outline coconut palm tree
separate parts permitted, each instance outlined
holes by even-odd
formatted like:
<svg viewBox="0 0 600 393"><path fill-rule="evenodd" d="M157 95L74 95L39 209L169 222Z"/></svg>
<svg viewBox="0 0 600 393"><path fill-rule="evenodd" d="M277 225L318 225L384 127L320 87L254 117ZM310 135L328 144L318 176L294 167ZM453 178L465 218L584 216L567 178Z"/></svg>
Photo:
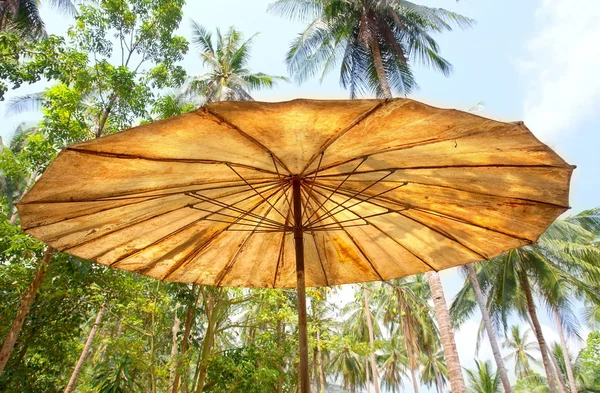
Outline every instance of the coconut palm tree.
<svg viewBox="0 0 600 393"><path fill-rule="evenodd" d="M598 301L598 295L587 283L598 283L600 279L600 270L596 262L600 256L599 250L592 241L597 238L600 216L597 211L591 210L553 223L535 244L511 250L480 265L478 282L486 284L487 306L492 321L506 332L508 316L515 310L522 318L530 322L539 346L551 393L557 392L552 363L547 345L541 329L534 298L539 297L552 313L557 310L562 326L575 333L578 325L569 322L577 321L572 312L570 293L577 292ZM473 302L461 306L464 312L470 313L477 306ZM460 293L457 298L464 296Z"/></svg>
<svg viewBox="0 0 600 393"><path fill-rule="evenodd" d="M340 84L349 90L352 98L359 94L370 93L380 97L391 98L393 92L406 95L417 87L411 67L411 63L420 63L448 75L451 69L450 63L440 56L439 46L431 34L452 30L453 26L468 27L474 23L471 19L442 9L427 7L404 0L278 0L268 9L285 17L308 22L308 26L292 43L286 58L290 72L299 83L318 74L322 80L325 74L340 66Z"/></svg>
<svg viewBox="0 0 600 393"><path fill-rule="evenodd" d="M46 35L44 23L40 15L39 10L40 0L4 0L0 2L0 32L12 32L26 39L38 39ZM48 2L55 8L60 11L67 14L75 14L75 4L70 0L52 0Z"/></svg>
<svg viewBox="0 0 600 393"><path fill-rule="evenodd" d="M450 311L453 322L457 327L470 318L475 309L473 305L477 305L482 317L481 325L488 337L499 376L503 386L505 393L511 393L512 390L506 369L502 357L496 335L496 329L493 323L487 308L487 299L483 292L482 287L486 287L491 278L486 275L490 269L482 269L486 264L480 264L472 263L464 266L464 270L467 276L464 286L464 290L460 291L453 301Z"/></svg>
<svg viewBox="0 0 600 393"><path fill-rule="evenodd" d="M385 391L393 393L402 392L403 379L406 375L406 371L408 367L409 363L406 350L398 334L393 334L388 344L383 349L383 353L378 356L378 361L381 365L381 386Z"/></svg>
<svg viewBox="0 0 600 393"><path fill-rule="evenodd" d="M253 99L250 93L255 90L273 88L278 81L285 81L286 77L269 75L264 73L253 73L247 68L250 57L250 49L255 35L244 41L242 33L232 27L224 34L217 28L215 37L205 28L192 20L192 41L198 49L203 65L209 69L207 73L190 77L183 90L183 94L200 99L205 103L227 100L243 101Z"/></svg>
<svg viewBox="0 0 600 393"><path fill-rule="evenodd" d="M448 308L445 298L440 278L437 272L431 271L426 274L432 294L436 318L443 350L445 356L452 392L465 392L466 389L460 363L449 315Z"/></svg>
<svg viewBox="0 0 600 393"><path fill-rule="evenodd" d="M469 384L468 391L470 393L499 393L501 389L500 379L498 374L492 371L491 362L487 361L484 362L476 361L476 370L468 369L466 370L468 377Z"/></svg>
<svg viewBox="0 0 600 393"><path fill-rule="evenodd" d="M530 340L530 328L522 332L520 326L514 325L510 328L510 332L503 344L504 347L511 350L509 354L505 356L505 359L511 359L515 365L515 374L518 378L527 377L532 373L531 365L538 363L537 358L531 353L535 352L539 352L539 348L536 343Z"/></svg>
<svg viewBox="0 0 600 393"><path fill-rule="evenodd" d="M388 327L393 338L401 338L408 361L408 368L415 393L419 392L419 382L417 378L417 374L419 367L419 353L426 353L433 355L432 348L436 349L439 345L438 331L433 320L433 312L427 301L431 298L429 287L422 274L411 277L390 281L388 286L384 286L378 295L379 307L383 309L383 321Z"/></svg>
<svg viewBox="0 0 600 393"><path fill-rule="evenodd" d="M445 386L447 385L448 375L444 354L438 344L437 350L431 354L420 353L419 362L421 366L420 374L422 383L430 389L435 384L437 393L442 393Z"/></svg>

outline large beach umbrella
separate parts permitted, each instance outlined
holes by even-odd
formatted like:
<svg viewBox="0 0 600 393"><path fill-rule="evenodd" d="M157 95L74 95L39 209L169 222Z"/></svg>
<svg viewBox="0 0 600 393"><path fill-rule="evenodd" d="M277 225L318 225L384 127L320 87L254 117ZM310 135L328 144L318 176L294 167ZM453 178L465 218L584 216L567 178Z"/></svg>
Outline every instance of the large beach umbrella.
<svg viewBox="0 0 600 393"><path fill-rule="evenodd" d="M299 100L277 103L249 102L216 102L189 113L69 147L62 152L18 205L23 230L59 250L113 267L144 274L161 280L217 286L266 287L297 287L298 295L302 392L308 392L305 286L323 286L391 279L432 270L440 270L493 257L503 251L535 242L548 225L568 207L569 180L573 167L537 140L522 123L505 123L454 110L438 109L409 99L331 101Z"/></svg>

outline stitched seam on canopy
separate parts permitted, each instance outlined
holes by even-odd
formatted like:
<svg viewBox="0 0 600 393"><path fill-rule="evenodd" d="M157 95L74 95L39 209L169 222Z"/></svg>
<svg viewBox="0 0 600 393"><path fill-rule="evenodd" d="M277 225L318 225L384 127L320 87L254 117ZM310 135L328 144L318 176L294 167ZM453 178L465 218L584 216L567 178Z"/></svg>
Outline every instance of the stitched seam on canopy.
<svg viewBox="0 0 600 393"><path fill-rule="evenodd" d="M355 118L349 125L342 129L336 134L329 138L319 149L308 161L304 168L300 171L300 175L304 175L304 173L312 164L316 158L324 153L326 149L338 139L361 122L383 107L386 101L379 101L378 103L368 110L364 112Z"/></svg>
<svg viewBox="0 0 600 393"><path fill-rule="evenodd" d="M287 167L281 159L276 155L267 147L257 140L245 132L240 128L220 115L219 115L208 108L208 106L205 106L199 110L194 112L199 116L201 116L201 110L217 119L217 121L227 126L231 129L237 132L248 140L250 141L264 150L269 154L274 157L289 174L291 174L290 170Z"/></svg>
<svg viewBox="0 0 600 393"><path fill-rule="evenodd" d="M103 152L70 147L65 150L85 154L117 159L131 159L148 161L159 162L170 162L186 164L210 164L214 165L221 164L228 164L260 172L276 175L276 173L266 169L255 167L250 165L220 160L196 159L190 159L184 158L180 159L176 158L167 158L149 157L120 153Z"/></svg>

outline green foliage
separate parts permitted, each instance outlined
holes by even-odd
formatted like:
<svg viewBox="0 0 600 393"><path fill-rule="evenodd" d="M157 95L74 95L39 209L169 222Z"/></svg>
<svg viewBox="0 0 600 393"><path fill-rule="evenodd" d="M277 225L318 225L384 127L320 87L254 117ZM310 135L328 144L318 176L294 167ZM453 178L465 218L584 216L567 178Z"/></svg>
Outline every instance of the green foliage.
<svg viewBox="0 0 600 393"><path fill-rule="evenodd" d="M223 35L219 29L216 30L216 37L196 22L192 22L193 37L192 42L197 46L202 58L203 65L209 68L209 73L192 77L188 80L184 92L186 96L197 99L201 98L205 103L227 100L252 100L250 92L255 90L275 88L277 81L286 80L285 77L268 75L263 73L252 73L247 67L250 57L251 44L256 35L244 41L242 33L232 27Z"/></svg>
<svg viewBox="0 0 600 393"><path fill-rule="evenodd" d="M428 7L401 0L386 1L350 0L279 0L270 6L270 10L288 18L309 22L308 26L292 43L286 59L289 71L299 83L316 76L321 80L330 72L339 67L341 86L350 90L351 98L364 94L373 94L379 97L391 95L383 85L390 85L391 90L404 95L411 93L417 86L411 67L413 63L421 63L447 75L451 68L450 63L439 55L439 46L431 34L452 30L453 26L468 27L474 22L468 18L442 9Z"/></svg>
<svg viewBox="0 0 600 393"><path fill-rule="evenodd" d="M534 373L527 376L522 377L518 379L516 384L514 387L514 393L545 393L549 392L548 384L546 378L543 377L536 373Z"/></svg>
<svg viewBox="0 0 600 393"><path fill-rule="evenodd" d="M578 356L577 363L580 368L583 379L585 381L585 385L589 386L593 385L600 386L600 332L593 332L588 335L586 348L582 349Z"/></svg>
<svg viewBox="0 0 600 393"><path fill-rule="evenodd" d="M499 375L492 371L491 361L476 361L476 370L468 369L466 370L469 385L468 390L469 393L497 393L501 392L502 388Z"/></svg>

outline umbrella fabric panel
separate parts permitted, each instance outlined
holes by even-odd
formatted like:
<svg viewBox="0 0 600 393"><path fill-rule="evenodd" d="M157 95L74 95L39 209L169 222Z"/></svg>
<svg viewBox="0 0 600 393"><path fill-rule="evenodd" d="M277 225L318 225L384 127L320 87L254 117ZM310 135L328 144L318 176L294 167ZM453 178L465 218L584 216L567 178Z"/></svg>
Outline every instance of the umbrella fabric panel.
<svg viewBox="0 0 600 393"><path fill-rule="evenodd" d="M264 146L278 159L282 166L281 170L289 174L300 173L309 161L317 157L317 153L325 146L328 141L352 127L370 114L383 103L379 100L369 100L351 101L347 100L333 101L295 100L290 102L274 103L246 102L216 102L205 107L204 111L219 117L232 126L240 130L259 145Z"/></svg>
<svg viewBox="0 0 600 393"><path fill-rule="evenodd" d="M164 163L175 162L231 163L240 166L246 166L269 172L273 171L273 162L271 157L265 149L247 138L236 129L224 123L218 118L203 111L196 111L170 119L159 121L131 129L126 133L120 133L73 145L69 149L84 152L110 154L120 157L134 159L136 158L158 160Z"/></svg>

